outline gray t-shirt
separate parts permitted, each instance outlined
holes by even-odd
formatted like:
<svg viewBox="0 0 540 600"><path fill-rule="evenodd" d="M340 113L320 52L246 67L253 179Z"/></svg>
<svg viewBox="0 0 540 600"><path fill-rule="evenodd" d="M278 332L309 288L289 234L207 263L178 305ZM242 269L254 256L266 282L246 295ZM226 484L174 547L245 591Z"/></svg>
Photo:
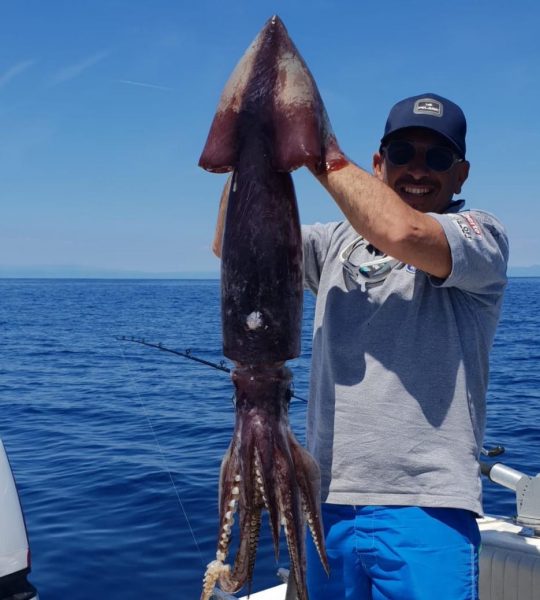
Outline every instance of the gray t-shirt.
<svg viewBox="0 0 540 600"><path fill-rule="evenodd" d="M305 286L316 295L311 380L307 422L308 449L320 463L322 475L322 500L331 503L362 505L408 505L463 508L482 514L481 486L478 461L485 425L485 401L489 367L489 354L499 317L506 277L508 242L503 226L493 215L477 210L458 212L464 202L454 202L445 214L429 214L441 223L452 252L452 272L446 280L437 279L407 265L392 269L385 281L362 288L345 272L338 256L358 235L348 222L303 226ZM367 261L374 257L365 249Z"/></svg>

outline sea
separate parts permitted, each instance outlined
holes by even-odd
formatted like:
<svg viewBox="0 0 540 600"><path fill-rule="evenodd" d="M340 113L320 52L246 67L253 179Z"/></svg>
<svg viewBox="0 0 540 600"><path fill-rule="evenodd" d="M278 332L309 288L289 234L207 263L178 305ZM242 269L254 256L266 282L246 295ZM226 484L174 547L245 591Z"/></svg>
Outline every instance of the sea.
<svg viewBox="0 0 540 600"><path fill-rule="evenodd" d="M41 600L93 600L198 600L205 566L216 554L218 470L232 432L234 417L231 378L222 371L173 354L119 339L123 336L141 338L221 365L222 361L219 288L218 280L152 280L0 279L0 436L9 454L24 511L32 552L31 582L38 588ZM496 459L534 476L540 467L540 278L510 278L492 354L486 447L504 446L506 453ZM290 364L294 375L295 395L290 408L291 425L297 437L303 442L314 304L312 296L306 294L301 356ZM287 566L287 553L284 547L276 565L267 525L264 521L252 591L278 584L277 566ZM515 494L488 481L484 483L484 506L487 513L509 515L515 514Z"/></svg>

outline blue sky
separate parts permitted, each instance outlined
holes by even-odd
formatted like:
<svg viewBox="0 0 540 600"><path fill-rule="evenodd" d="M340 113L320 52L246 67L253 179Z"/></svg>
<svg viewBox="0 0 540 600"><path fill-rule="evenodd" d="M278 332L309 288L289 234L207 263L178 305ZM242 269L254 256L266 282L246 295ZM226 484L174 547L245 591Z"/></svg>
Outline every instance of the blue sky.
<svg viewBox="0 0 540 600"><path fill-rule="evenodd" d="M540 6L537 1L465 0L438 2L395 0L377 3L358 0L267 1L95 0L0 0L0 207L0 268L46 266L150 272L218 272L218 262L209 251L224 176L206 173L196 166L224 83L249 44L272 13L279 14L316 79L341 146L356 162L368 170L391 104L406 96L431 91L450 97L463 107L469 121L468 156L473 168L463 191L469 206L493 211L506 225L511 239L511 266L540 265L540 205L537 181L540 170L540 37L538 33ZM339 209L304 168L294 174L302 222L339 220Z"/></svg>

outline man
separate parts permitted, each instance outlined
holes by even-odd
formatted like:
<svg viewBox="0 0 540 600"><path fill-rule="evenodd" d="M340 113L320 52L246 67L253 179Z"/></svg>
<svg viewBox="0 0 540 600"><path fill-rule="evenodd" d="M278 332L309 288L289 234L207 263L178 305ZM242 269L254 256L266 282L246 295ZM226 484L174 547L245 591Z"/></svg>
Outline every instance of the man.
<svg viewBox="0 0 540 600"><path fill-rule="evenodd" d="M306 286L317 295L307 436L308 448L321 465L323 516L331 573L329 579L320 566L312 544L308 540L308 586L310 599L468 600L477 598L479 531L474 517L482 512L478 457L484 430L489 353L498 320L506 278L508 243L503 227L494 217L482 211L463 211L464 200L452 201L468 177L469 164L465 159L466 120L460 108L451 101L431 93L408 98L394 105L389 115L379 151L373 157L374 177L351 163L340 170L317 176L343 211L346 221L303 228Z"/></svg>
<svg viewBox="0 0 540 600"><path fill-rule="evenodd" d="M508 244L504 228L496 218L482 211L464 211L464 200L454 201L470 171L466 155L466 120L458 105L431 92L397 102L390 112L379 151L373 157L374 176L349 162L343 168L317 176L346 216L343 222L303 227L305 284L317 297L315 316L307 434L308 448L321 466L323 517L331 573L327 578L308 535L308 587L310 600L471 600L477 598L479 531L474 517L482 512L478 457L484 432L489 353L499 316L506 279ZM219 255L228 188L223 195L213 251Z"/></svg>

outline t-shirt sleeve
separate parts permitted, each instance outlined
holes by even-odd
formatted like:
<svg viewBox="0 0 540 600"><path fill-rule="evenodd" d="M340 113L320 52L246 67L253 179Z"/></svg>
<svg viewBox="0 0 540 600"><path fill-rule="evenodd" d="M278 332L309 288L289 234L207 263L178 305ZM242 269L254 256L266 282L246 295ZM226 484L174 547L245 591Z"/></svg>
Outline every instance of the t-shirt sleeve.
<svg viewBox="0 0 540 600"><path fill-rule="evenodd" d="M325 224L317 223L312 225L302 225L303 254L304 272L304 288L310 290L315 294L317 294L322 270L330 245L333 233L338 225L337 223L327 223Z"/></svg>
<svg viewBox="0 0 540 600"><path fill-rule="evenodd" d="M450 247L452 258L452 270L446 280L431 276L430 280L433 285L439 287L455 287L468 292L481 295L499 294L506 284L507 278L506 274L509 250L507 235L503 225L491 214L481 211L464 211L459 213L429 214L439 222L443 228Z"/></svg>

